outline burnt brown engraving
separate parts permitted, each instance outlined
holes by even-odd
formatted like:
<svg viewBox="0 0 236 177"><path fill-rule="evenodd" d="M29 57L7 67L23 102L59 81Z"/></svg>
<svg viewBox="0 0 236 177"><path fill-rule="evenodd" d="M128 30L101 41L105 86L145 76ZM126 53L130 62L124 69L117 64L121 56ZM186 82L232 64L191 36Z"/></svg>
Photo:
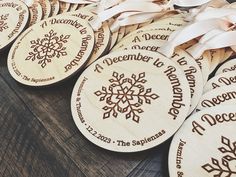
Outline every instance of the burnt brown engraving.
<svg viewBox="0 0 236 177"><path fill-rule="evenodd" d="M7 23L6 22L7 18L8 20L9 14L5 14L7 15L1 15L0 18L0 32L2 32L7 29L9 28Z"/></svg>
<svg viewBox="0 0 236 177"><path fill-rule="evenodd" d="M106 102L106 106L102 107L105 112L103 115L103 119L109 118L111 115L116 118L118 116L118 112L121 113L125 113L126 119L132 118L132 120L138 123L139 123L140 117L138 114L143 113L144 111L141 107L144 103L149 104L151 104L151 100L155 100L159 97L157 94L153 93L151 88L145 89L144 85L147 81L145 78L145 72L138 74L139 75L132 74L131 78L125 78L125 74L118 74L117 72L113 72L113 75L112 73L113 78L109 80L110 84L107 88L103 86L101 90L96 91L95 94L96 96L100 97L99 101L104 101Z"/></svg>
<svg viewBox="0 0 236 177"><path fill-rule="evenodd" d="M234 164L235 164L236 158L236 141L234 142L232 142L227 138L223 136L221 138L221 144L222 142L223 146L217 149L223 154L223 156L220 160L214 159L216 158L211 158L211 163L207 163L201 167L209 173L214 173L214 177L231 177L231 176L236 174L236 166L231 164L234 160Z"/></svg>
<svg viewBox="0 0 236 177"><path fill-rule="evenodd" d="M31 44L31 48L34 50L30 52L27 58L24 60L30 60L35 61L36 59L38 60L38 64L40 64L43 69L47 64L48 63L50 63L54 56L55 57L59 58L62 56L67 56L66 47L63 45L68 42L68 40L70 37L70 35L57 35L57 33L52 30L49 33L44 35L44 38L40 39L39 38L35 40L30 41L32 45Z"/></svg>

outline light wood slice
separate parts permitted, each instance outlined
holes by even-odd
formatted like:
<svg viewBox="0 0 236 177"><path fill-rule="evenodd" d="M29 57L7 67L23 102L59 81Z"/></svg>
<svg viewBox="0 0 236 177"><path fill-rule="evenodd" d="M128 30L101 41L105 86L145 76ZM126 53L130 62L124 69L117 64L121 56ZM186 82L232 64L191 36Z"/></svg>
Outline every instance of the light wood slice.
<svg viewBox="0 0 236 177"><path fill-rule="evenodd" d="M8 68L10 73L14 79L23 84L31 86L43 86L53 84L63 80L80 70L88 60L92 52L94 44L94 34L92 29L87 22L77 17L64 15L50 18L32 26L25 31L16 41L9 52L8 61Z"/></svg>
<svg viewBox="0 0 236 177"><path fill-rule="evenodd" d="M197 113L193 115L185 122L181 128L174 137L172 141L169 153L169 173L171 177L217 177L235 176L236 172L235 163L236 165L235 154L235 146L236 136L235 132L236 120L236 105L229 106L218 106L211 108L206 109Z"/></svg>
<svg viewBox="0 0 236 177"><path fill-rule="evenodd" d="M228 85L232 85L236 84L236 75L235 71L228 71L230 72L223 73L215 76L208 81L204 87L204 88L203 92L205 93L213 89L214 89L224 86Z"/></svg>
<svg viewBox="0 0 236 177"><path fill-rule="evenodd" d="M41 6L40 3L36 2L31 6L29 7L30 17L30 18L29 26L33 26L31 25L38 23L42 20L43 16L43 11Z"/></svg>
<svg viewBox="0 0 236 177"><path fill-rule="evenodd" d="M204 83L203 84L203 79L201 70L194 58L185 51L177 47L173 55L170 59L174 61L183 71L185 74L186 79L188 80L191 96L191 103L190 107L189 114L195 109L199 101L202 96ZM156 52L158 52L159 47L163 45L165 43L162 41L144 41L146 42L141 42L133 44L123 48L119 48L120 51L125 50L133 49L146 50Z"/></svg>
<svg viewBox="0 0 236 177"><path fill-rule="evenodd" d="M60 7L59 1L57 0L50 0L51 6L51 16L55 16L59 13Z"/></svg>
<svg viewBox="0 0 236 177"><path fill-rule="evenodd" d="M202 110L207 108L216 106L221 105L236 105L236 85L231 85L227 86L223 86L212 90L203 94L196 109L197 111Z"/></svg>
<svg viewBox="0 0 236 177"><path fill-rule="evenodd" d="M28 22L29 18L29 13L28 8L22 1L16 0L3 0L5 1L0 1L0 47L0 51L2 50L14 41L25 28Z"/></svg>
<svg viewBox="0 0 236 177"><path fill-rule="evenodd" d="M123 152L135 152L148 149L158 145L171 137L184 121L189 111L190 99L190 92L188 83L181 69L172 61L158 53L144 50L125 50L127 51L114 52L99 59L89 66L82 74L74 87L71 99L71 109L74 120L78 128L86 138L95 144L101 147L112 151Z"/></svg>
<svg viewBox="0 0 236 177"><path fill-rule="evenodd" d="M232 59L222 64L217 70L215 75L216 75L227 72L232 71L236 71L236 59Z"/></svg>

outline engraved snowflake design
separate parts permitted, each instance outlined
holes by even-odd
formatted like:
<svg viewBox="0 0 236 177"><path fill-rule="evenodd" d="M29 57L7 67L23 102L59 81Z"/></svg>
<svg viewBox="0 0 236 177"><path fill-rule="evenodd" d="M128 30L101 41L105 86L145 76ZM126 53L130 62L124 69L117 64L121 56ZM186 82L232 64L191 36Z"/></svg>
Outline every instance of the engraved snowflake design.
<svg viewBox="0 0 236 177"><path fill-rule="evenodd" d="M40 64L42 68L45 68L47 64L51 62L54 57L59 58L62 56L67 56L66 47L63 45L67 43L69 38L70 38L70 35L57 35L57 33L52 30L49 33L44 35L44 38L41 39L39 38L35 40L30 41L31 45L31 48L34 49L30 52L25 60L29 60L33 61L37 60L38 62L38 64Z"/></svg>
<svg viewBox="0 0 236 177"><path fill-rule="evenodd" d="M159 96L152 92L152 88L145 89L144 85L147 81L145 78L145 71L137 75L132 74L131 78L126 78L124 74L120 74L116 72L113 72L112 77L109 81L110 85L107 87L102 86L101 90L96 91L94 94L99 97L99 101L107 103L103 108L104 111L103 118L104 119L110 118L112 116L117 118L119 112L125 114L126 119L132 118L133 122L139 123L140 119L140 114L144 112L141 105L147 104L151 104L151 100L156 100Z"/></svg>
<svg viewBox="0 0 236 177"><path fill-rule="evenodd" d="M211 158L211 162L204 165L201 167L209 173L214 173L213 176L214 177L232 177L232 175L236 176L236 168L235 164L236 158L236 141L234 142L232 142L227 138L223 136L221 138L221 144L222 142L223 146L217 149L224 155L221 156L223 156L220 160L214 159L216 158Z"/></svg>
<svg viewBox="0 0 236 177"><path fill-rule="evenodd" d="M0 32L2 32L6 29L9 28L6 22L7 18L8 20L9 14L5 14L7 15L1 15L0 18Z"/></svg>

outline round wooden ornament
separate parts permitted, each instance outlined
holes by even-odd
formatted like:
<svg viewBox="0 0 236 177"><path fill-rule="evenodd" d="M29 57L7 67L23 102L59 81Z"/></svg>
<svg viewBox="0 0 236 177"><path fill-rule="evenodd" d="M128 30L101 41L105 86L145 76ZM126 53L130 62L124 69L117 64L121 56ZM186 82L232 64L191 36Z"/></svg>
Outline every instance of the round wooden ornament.
<svg viewBox="0 0 236 177"><path fill-rule="evenodd" d="M29 28L16 40L11 49L8 56L8 68L10 73L15 80L23 84L31 86L44 86L56 83L65 79L77 72L88 60L92 52L94 44L94 37L93 30L87 22L77 17L61 15L44 20L36 24Z"/></svg>
<svg viewBox="0 0 236 177"><path fill-rule="evenodd" d="M230 72L223 73L215 76L208 81L204 87L204 88L203 92L205 93L209 91L223 86L230 85L235 85L236 83L236 75L235 71L228 71Z"/></svg>
<svg viewBox="0 0 236 177"><path fill-rule="evenodd" d="M43 11L41 6L40 3L36 2L31 6L29 7L30 17L30 19L29 26L33 26L32 25L37 23L41 21L43 17Z"/></svg>
<svg viewBox="0 0 236 177"><path fill-rule="evenodd" d="M118 37L117 42L118 42L124 37L125 33L125 27L120 27L119 31L118 32Z"/></svg>
<svg viewBox="0 0 236 177"><path fill-rule="evenodd" d="M112 49L117 42L118 41L119 31L114 31L116 32L112 32L111 35L110 45L109 50Z"/></svg>
<svg viewBox="0 0 236 177"><path fill-rule="evenodd" d="M222 105L236 105L236 85L228 86L223 86L212 90L208 92L207 92L203 95L202 96L196 109L197 111L205 109L211 107Z"/></svg>
<svg viewBox="0 0 236 177"><path fill-rule="evenodd" d="M101 28L94 32L95 38L95 43L93 51L89 60L87 63L87 66L103 55L110 46L110 41L111 35L109 27L107 22L104 22ZM95 18L96 18L96 15L84 9L81 9L76 11L67 13L65 14L75 16L79 18L80 18L89 22Z"/></svg>
<svg viewBox="0 0 236 177"><path fill-rule="evenodd" d="M138 24L135 24L127 26L125 28L125 36L138 29Z"/></svg>
<svg viewBox="0 0 236 177"><path fill-rule="evenodd" d="M160 27L152 30L139 31L136 35L129 36L131 37L124 39L126 40L122 40L111 50L114 51L119 50L126 47L127 46L133 44L134 46L137 42L138 43L146 41L158 42L159 41L163 42L167 41L171 33L177 29L175 28L179 28L179 25L174 25L177 23L172 22L170 26L170 24L161 26L161 25L158 26ZM200 58L195 59L195 60L199 66L202 72L204 84L207 82L210 72L210 65L211 57L210 52L206 51Z"/></svg>
<svg viewBox="0 0 236 177"><path fill-rule="evenodd" d="M227 72L232 71L236 71L236 59L232 59L228 61L227 61L220 66L217 70L215 75L216 75Z"/></svg>
<svg viewBox="0 0 236 177"><path fill-rule="evenodd" d="M61 14L69 11L70 7L70 3L68 2L59 1L59 8L60 6L59 10L59 14Z"/></svg>
<svg viewBox="0 0 236 177"><path fill-rule="evenodd" d="M28 8L22 1L16 0L3 0L5 1L0 1L0 49L1 50L3 49L13 42L25 28L27 25L29 18L29 13Z"/></svg>
<svg viewBox="0 0 236 177"><path fill-rule="evenodd" d="M142 30L140 29L133 33L130 33L130 35L126 36L119 42L113 47L112 51L116 51L116 49L117 49L124 46L130 45L130 43L137 42L147 41L152 40L160 40L167 41L170 34L181 27L182 22L183 24L182 20L178 21L179 20L173 21L171 24L168 20L166 21L160 22L158 26L153 27L149 29ZM162 31L164 31L165 35L161 35Z"/></svg>
<svg viewBox="0 0 236 177"><path fill-rule="evenodd" d="M71 101L71 109L74 120L78 128L86 138L95 144L101 147L112 151L123 152L135 152L145 150L156 146L172 136L184 121L188 113L190 101L190 93L187 81L183 73L174 62L160 54L155 52L140 50L127 50L125 51L111 53L99 59L92 64L82 73L73 90Z"/></svg>
<svg viewBox="0 0 236 177"><path fill-rule="evenodd" d="M170 59L175 62L178 66L180 68L181 68L184 73L189 85L191 96L191 103L190 107L189 114L194 110L198 103L202 95L203 91L203 87L204 83L203 82L203 78L201 70L194 58L189 55L188 53L183 50L177 47L173 55ZM123 48L119 48L119 51L132 49L145 50L156 52L158 52L158 48L162 46L164 42L162 41L146 41L144 42L136 43L129 46Z"/></svg>
<svg viewBox="0 0 236 177"><path fill-rule="evenodd" d="M174 177L227 177L225 176L231 177L235 176L236 172L235 163L236 165L235 155L236 147L235 143L236 137L235 131L236 121L236 105L229 106L218 106L211 108L205 109L192 115L182 126L176 134L173 139L171 143L169 154L169 176Z"/></svg>
<svg viewBox="0 0 236 177"><path fill-rule="evenodd" d="M51 15L51 4L49 0L38 0L38 1L40 4L42 8L43 12L43 19L46 19L50 17Z"/></svg>
<svg viewBox="0 0 236 177"><path fill-rule="evenodd" d="M79 5L80 4L72 3L70 5L70 11L72 11L72 12L77 10Z"/></svg>
<svg viewBox="0 0 236 177"><path fill-rule="evenodd" d="M234 52L231 48L224 48L225 52L224 56L221 61L222 64L224 62L232 56Z"/></svg>
<svg viewBox="0 0 236 177"><path fill-rule="evenodd" d="M161 19L159 19L155 21L148 25L138 29L130 33L124 37L124 41L127 37L128 38L133 35L135 35L140 32L152 30L159 29L160 27L160 25L164 25L177 26L181 27L185 25L186 24L188 23L184 20L184 19L182 14L177 14L179 15L173 15L170 17L165 18Z"/></svg>
<svg viewBox="0 0 236 177"><path fill-rule="evenodd" d="M202 72L204 84L208 81L209 76L211 72L210 71L211 67L211 63L213 56L212 56L210 51L206 51L201 55L202 56L198 58L194 58L195 60L198 64ZM197 41L196 40L192 40L190 41L189 41L179 46L182 49L187 51L189 47L190 48L193 45L197 43Z"/></svg>
<svg viewBox="0 0 236 177"><path fill-rule="evenodd" d="M211 50L209 51L211 55L211 60L210 73L212 73L221 62L222 58L223 59L225 55L225 50L223 48L219 49Z"/></svg>
<svg viewBox="0 0 236 177"><path fill-rule="evenodd" d="M59 13L60 7L59 1L57 0L50 0L51 6L51 16L55 16Z"/></svg>

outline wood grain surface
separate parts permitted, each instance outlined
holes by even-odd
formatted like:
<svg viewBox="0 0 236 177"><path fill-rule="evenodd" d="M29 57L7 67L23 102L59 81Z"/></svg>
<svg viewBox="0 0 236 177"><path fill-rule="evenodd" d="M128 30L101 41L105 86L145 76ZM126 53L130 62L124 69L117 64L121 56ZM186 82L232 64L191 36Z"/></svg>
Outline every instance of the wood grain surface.
<svg viewBox="0 0 236 177"><path fill-rule="evenodd" d="M0 143L0 177L81 177L85 176L92 177L102 176L111 177L123 177L127 176L132 177L168 177L167 158L169 146L169 141L153 149L139 153L117 153L104 150L94 145L83 136L76 127L72 119L70 108L70 99L72 90L78 75L65 82L58 86L43 88L38 88L26 87L17 83L11 77L7 69L6 62L8 50L0 53Z"/></svg>

